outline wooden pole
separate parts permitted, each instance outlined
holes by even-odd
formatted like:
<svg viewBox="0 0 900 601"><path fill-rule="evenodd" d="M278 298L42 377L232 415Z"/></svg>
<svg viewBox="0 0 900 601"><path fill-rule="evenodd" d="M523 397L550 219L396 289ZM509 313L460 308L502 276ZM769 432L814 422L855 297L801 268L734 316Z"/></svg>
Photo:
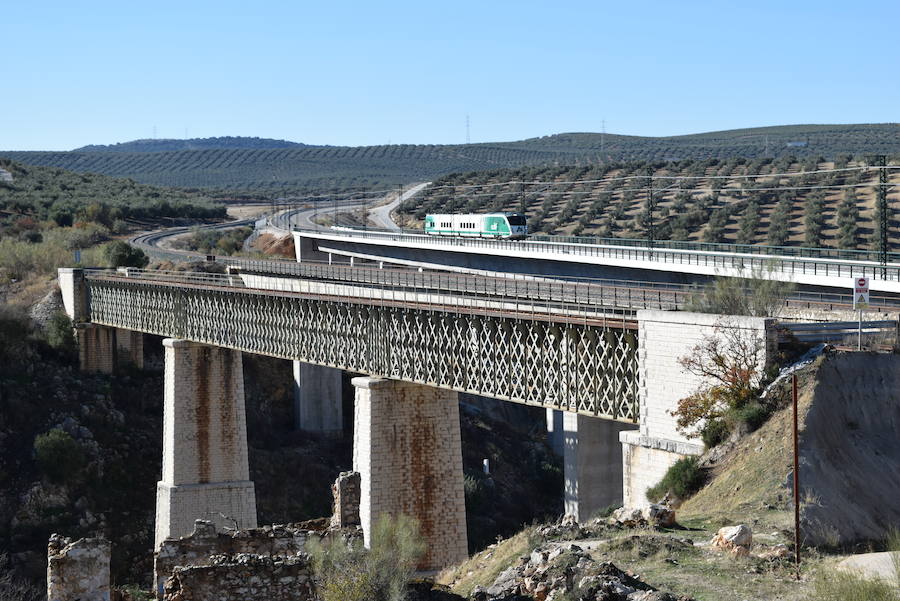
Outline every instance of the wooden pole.
<svg viewBox="0 0 900 601"><path fill-rule="evenodd" d="M793 486L794 494L795 548L796 578L800 581L800 500L799 477L799 455L798 432L798 403L797 376L795 372L792 377L793 432Z"/></svg>

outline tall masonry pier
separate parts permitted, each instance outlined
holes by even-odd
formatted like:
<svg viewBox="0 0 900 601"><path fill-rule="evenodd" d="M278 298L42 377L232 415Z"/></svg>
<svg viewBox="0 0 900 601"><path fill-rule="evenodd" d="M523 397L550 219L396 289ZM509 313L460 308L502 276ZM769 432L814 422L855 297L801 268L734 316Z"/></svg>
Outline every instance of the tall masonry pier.
<svg viewBox="0 0 900 601"><path fill-rule="evenodd" d="M165 339L165 370L162 478L157 486L155 548L167 538L177 538L191 533L196 518L210 520L220 527L252 528L257 526L254 484L249 479L249 471L241 352L175 339Z"/></svg>
<svg viewBox="0 0 900 601"><path fill-rule="evenodd" d="M373 527L382 516L404 514L417 519L428 548L419 569L434 570L458 563L468 557L458 397L456 392L402 381L358 376L351 381L356 388L354 424L353 469L361 474L361 495L360 514L366 545L371 545Z"/></svg>

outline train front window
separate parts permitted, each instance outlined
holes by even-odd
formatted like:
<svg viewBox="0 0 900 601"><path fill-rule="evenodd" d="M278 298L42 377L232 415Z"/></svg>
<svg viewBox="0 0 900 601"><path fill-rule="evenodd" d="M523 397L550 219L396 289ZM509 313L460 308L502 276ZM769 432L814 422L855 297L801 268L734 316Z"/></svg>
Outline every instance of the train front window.
<svg viewBox="0 0 900 601"><path fill-rule="evenodd" d="M523 215L511 215L506 218L511 226L526 226L526 220Z"/></svg>

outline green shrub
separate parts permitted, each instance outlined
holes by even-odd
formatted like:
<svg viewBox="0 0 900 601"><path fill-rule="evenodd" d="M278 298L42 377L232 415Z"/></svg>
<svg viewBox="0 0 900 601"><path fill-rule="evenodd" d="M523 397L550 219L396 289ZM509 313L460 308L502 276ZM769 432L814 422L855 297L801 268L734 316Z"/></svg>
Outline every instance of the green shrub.
<svg viewBox="0 0 900 601"><path fill-rule="evenodd" d="M61 311L52 315L45 328L45 336L48 344L55 349L65 351L74 351L75 347L75 340L72 322L66 313Z"/></svg>
<svg viewBox="0 0 900 601"><path fill-rule="evenodd" d="M65 431L58 429L53 429L48 432L37 436L34 442L35 457L38 467L51 481L59 483L69 481L79 474L85 463L85 456L80 444L76 441Z"/></svg>
<svg viewBox="0 0 900 601"><path fill-rule="evenodd" d="M660 482L654 486L647 489L646 494L651 501L658 502L668 493L682 500L686 499L701 489L705 483L706 477L703 471L699 466L699 461L697 457L688 457L679 460L670 467Z"/></svg>
<svg viewBox="0 0 900 601"><path fill-rule="evenodd" d="M736 425L740 423L746 424L750 431L757 430L768 418L771 412L768 408L757 402L751 402L739 408L734 409L729 413L728 418Z"/></svg>
<svg viewBox="0 0 900 601"><path fill-rule="evenodd" d="M728 424L721 418L709 419L701 430L701 437L707 449L712 448L723 442L728 438L730 431Z"/></svg>
<svg viewBox="0 0 900 601"><path fill-rule="evenodd" d="M149 259L141 249L133 247L125 242L118 240L105 245L103 249L103 255L107 263L112 267L132 267L143 268L149 263Z"/></svg>
<svg viewBox="0 0 900 601"><path fill-rule="evenodd" d="M417 523L414 519L402 515L395 518L383 514L372 529L370 550L364 549L360 543L351 546L345 540L335 539L322 542L312 541L309 546L320 599L324 601L401 601L406 599L407 586L425 549Z"/></svg>

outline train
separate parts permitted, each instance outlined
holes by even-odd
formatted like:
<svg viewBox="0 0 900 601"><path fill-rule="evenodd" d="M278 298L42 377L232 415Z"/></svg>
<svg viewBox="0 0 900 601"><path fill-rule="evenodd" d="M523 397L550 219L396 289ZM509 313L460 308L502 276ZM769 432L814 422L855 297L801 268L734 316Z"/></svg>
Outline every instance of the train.
<svg viewBox="0 0 900 601"><path fill-rule="evenodd" d="M490 238L499 239L523 239L528 235L526 217L519 213L489 213L487 214L432 214L426 215L424 225L424 232L429 235L438 236Z"/></svg>

